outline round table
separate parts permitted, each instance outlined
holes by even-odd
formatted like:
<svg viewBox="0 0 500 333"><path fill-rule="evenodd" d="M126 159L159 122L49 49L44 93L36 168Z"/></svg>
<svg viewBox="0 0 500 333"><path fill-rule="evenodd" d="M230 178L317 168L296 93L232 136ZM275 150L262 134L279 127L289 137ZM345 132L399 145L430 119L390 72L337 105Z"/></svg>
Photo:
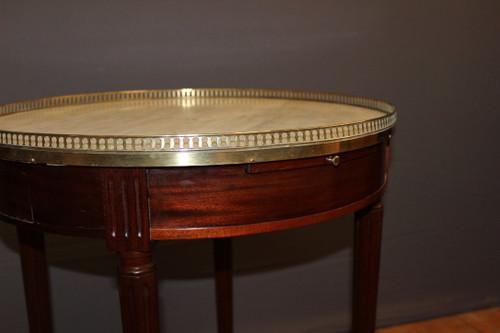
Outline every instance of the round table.
<svg viewBox="0 0 500 333"><path fill-rule="evenodd" d="M326 93L245 89L180 89L102 93L56 97L0 106L0 220L17 225L30 332L50 332L52 328L48 282L43 235L48 232L77 236L104 238L110 251L116 251L119 258L119 287L123 332L159 332L157 284L152 257L154 240L214 238L216 294L219 332L233 332L232 312L231 237L287 229L321 222L355 212L353 332L374 332L382 219L381 199L387 180L391 133L396 121L394 106L377 100Z"/></svg>

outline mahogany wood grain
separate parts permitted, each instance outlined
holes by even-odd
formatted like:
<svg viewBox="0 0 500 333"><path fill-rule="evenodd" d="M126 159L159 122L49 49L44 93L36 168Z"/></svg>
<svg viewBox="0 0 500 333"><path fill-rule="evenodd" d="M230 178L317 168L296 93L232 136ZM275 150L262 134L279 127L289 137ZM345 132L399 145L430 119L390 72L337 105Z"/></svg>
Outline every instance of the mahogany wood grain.
<svg viewBox="0 0 500 333"><path fill-rule="evenodd" d="M159 333L159 323L157 285L155 267L152 256L152 246L149 234L149 222L147 192L146 173L144 168L102 168L101 173L103 200L107 245L110 250L117 251L119 259L119 272L118 277L123 329L123 333Z"/></svg>
<svg viewBox="0 0 500 333"><path fill-rule="evenodd" d="M245 229L248 234L257 232L260 224L270 222L265 231L272 231L273 225L280 230L280 221L316 215L334 210L364 199L376 192L383 186L385 179L385 145L382 144L357 151L339 154L341 163L337 168L326 162L326 157L249 166L242 165L210 167L149 169L148 173L151 222L153 238L183 238L187 236L185 231L190 233L189 238L208 237L206 232L210 232L214 229L226 229L225 236L235 236L230 232L233 227L252 224L252 228ZM302 225L309 223L306 217Z"/></svg>
<svg viewBox="0 0 500 333"><path fill-rule="evenodd" d="M41 165L25 165L26 171L29 177L31 204L33 211L33 218L36 223L63 229L72 229L102 230L104 225L102 196L100 192L101 182L99 170L94 168L45 166Z"/></svg>
<svg viewBox="0 0 500 333"><path fill-rule="evenodd" d="M159 333L158 301L157 284L155 268L151 252L138 252L128 251L118 253L120 262L118 277L123 333Z"/></svg>
<svg viewBox="0 0 500 333"><path fill-rule="evenodd" d="M0 194L0 216L4 216L7 222L19 225L29 226L44 232L50 232L87 237L104 237L104 215L100 174L98 169L94 168L68 167L60 167L19 163L0 161L0 183L2 187Z"/></svg>
<svg viewBox="0 0 500 333"><path fill-rule="evenodd" d="M383 206L380 202L356 212L355 217L354 268L353 281L353 307L352 328L354 333L372 333L375 331L378 281L380 254L383 213Z"/></svg>
<svg viewBox="0 0 500 333"><path fill-rule="evenodd" d="M31 332L50 332L50 301L42 232L53 232L77 236L105 238L109 249L118 253L120 262L118 275L123 326L125 333L139 332L157 333L159 329L157 287L151 240L168 239L219 238L214 240L214 252L219 333L230 333L233 329L231 253L231 241L228 237L288 229L325 221L351 213L356 212L353 320L353 330L357 333L373 332L375 323L382 214L382 204L373 205L381 199L386 184L389 158L389 148L385 142L373 146L339 154L341 165L333 166L325 156L295 160L251 164L196 167L148 168L114 168L66 167L18 163L0 161L0 218L18 226L20 247Z"/></svg>
<svg viewBox="0 0 500 333"><path fill-rule="evenodd" d="M250 224L223 227L205 228L193 228L185 229L181 228L163 229L151 229L151 238L155 240L184 239L217 238L240 236L261 233L291 229L323 222L347 215L374 203L378 201L382 198L385 188L385 182L381 187L371 194L361 200L349 204L329 211L300 217L282 220Z"/></svg>
<svg viewBox="0 0 500 333"><path fill-rule="evenodd" d="M48 274L46 261L44 237L43 233L22 227L18 227L17 229L21 262L28 319L30 333L48 333L52 332L52 325L50 293Z"/></svg>
<svg viewBox="0 0 500 333"><path fill-rule="evenodd" d="M213 240L214 248L215 275L216 289L217 315L218 333L233 333L233 295L232 272L232 238L217 238Z"/></svg>
<svg viewBox="0 0 500 333"><path fill-rule="evenodd" d="M150 251L150 245L148 203L147 192L146 173L144 168L101 168L102 178L103 206L105 207L104 218L105 216L106 236L107 244L109 249L115 251Z"/></svg>
<svg viewBox="0 0 500 333"><path fill-rule="evenodd" d="M0 212L7 216L28 221L33 221L31 206L30 193L27 175L22 164L4 161L0 161L0 182L1 186L0 195Z"/></svg>

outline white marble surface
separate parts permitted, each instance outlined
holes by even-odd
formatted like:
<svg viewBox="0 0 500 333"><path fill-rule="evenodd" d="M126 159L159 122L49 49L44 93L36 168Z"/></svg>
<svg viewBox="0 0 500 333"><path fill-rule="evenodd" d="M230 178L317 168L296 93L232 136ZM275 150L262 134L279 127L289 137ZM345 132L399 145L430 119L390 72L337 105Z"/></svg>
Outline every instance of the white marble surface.
<svg viewBox="0 0 500 333"><path fill-rule="evenodd" d="M0 131L52 134L123 136L131 135L135 136L189 134L217 134L251 132L274 131L331 126L346 123L369 120L383 116L383 112L367 108L335 103L311 101L262 98L178 98L174 99L156 99L129 101L114 101L80 105L52 107L31 111L5 115L0 118Z"/></svg>

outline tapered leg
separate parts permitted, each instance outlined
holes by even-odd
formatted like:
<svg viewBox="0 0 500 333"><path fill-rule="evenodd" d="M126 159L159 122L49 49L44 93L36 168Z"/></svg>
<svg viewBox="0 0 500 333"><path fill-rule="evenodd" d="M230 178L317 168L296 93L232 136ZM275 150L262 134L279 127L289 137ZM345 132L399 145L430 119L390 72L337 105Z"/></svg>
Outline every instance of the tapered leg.
<svg viewBox="0 0 500 333"><path fill-rule="evenodd" d="M22 269L27 310L30 333L48 333L52 332L52 325L50 293L45 251L44 236L42 232L32 230L19 227L17 229Z"/></svg>
<svg viewBox="0 0 500 333"><path fill-rule="evenodd" d="M378 203L356 213L355 224L354 267L353 300L353 333L371 333L375 331L378 281L383 213L383 207L382 203Z"/></svg>
<svg viewBox="0 0 500 333"><path fill-rule="evenodd" d="M215 270L216 292L217 308L218 330L219 333L233 333L233 306L232 283L232 249L231 238L218 238L214 240L214 252Z"/></svg>
<svg viewBox="0 0 500 333"><path fill-rule="evenodd" d="M119 275L118 279L123 329L123 333L159 333L158 301L157 286L155 267L152 257L152 252L130 252L118 252L120 261L119 268Z"/></svg>

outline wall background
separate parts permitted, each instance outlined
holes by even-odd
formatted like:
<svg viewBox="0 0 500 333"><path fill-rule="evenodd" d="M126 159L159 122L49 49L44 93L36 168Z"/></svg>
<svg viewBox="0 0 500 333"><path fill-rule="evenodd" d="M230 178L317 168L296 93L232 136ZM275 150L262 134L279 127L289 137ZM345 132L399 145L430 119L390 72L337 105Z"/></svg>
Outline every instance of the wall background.
<svg viewBox="0 0 500 333"><path fill-rule="evenodd" d="M5 0L0 3L0 104L55 95L134 89L198 87L233 87L328 91L388 100L399 108L399 121L394 141L390 186L387 194L380 283L378 321L380 326L500 305L499 225L500 156L497 145L499 135L500 29L500 2L494 0L374 1L198 1L194 0L32 1ZM235 239L235 325L238 332L292 332L301 333L346 332L349 325L352 241L352 216L332 222L295 230ZM106 252L103 241L47 236L56 332L119 332L120 325L114 254ZM162 242L157 251L160 281L162 324L167 332L216 332L210 241ZM15 227L1 223L0 228L0 332L27 332Z"/></svg>

